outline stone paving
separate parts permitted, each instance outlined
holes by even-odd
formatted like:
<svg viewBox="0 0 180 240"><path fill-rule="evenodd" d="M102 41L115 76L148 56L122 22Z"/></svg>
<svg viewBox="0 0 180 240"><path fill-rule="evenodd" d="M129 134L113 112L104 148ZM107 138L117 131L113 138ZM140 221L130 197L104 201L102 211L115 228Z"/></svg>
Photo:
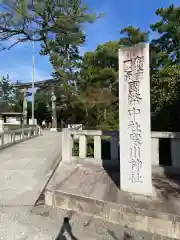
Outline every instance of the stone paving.
<svg viewBox="0 0 180 240"><path fill-rule="evenodd" d="M0 161L1 165L0 172L0 239L23 239L19 237L24 231L28 229L28 225L21 224L16 221L19 218L24 214L28 214L38 199L47 182L55 169L61 157L61 133L55 132L46 132L42 136L28 140L4 149L0 151ZM15 214L16 220L11 219Z"/></svg>
<svg viewBox="0 0 180 240"><path fill-rule="evenodd" d="M61 163L46 188L45 193L46 204L68 210L74 211L91 216L94 216L101 219L118 224L130 226L138 231L142 230L160 235L166 237L180 238L180 209L179 205L180 189L178 182L178 178L176 175L176 180L169 178L156 169L153 173L153 182L155 189L155 195L151 197L127 193L119 190L119 172L106 169L94 165L67 164Z"/></svg>
<svg viewBox="0 0 180 240"><path fill-rule="evenodd" d="M27 211L27 207L20 207L9 209L0 208L0 239L16 240L143 240L141 239L149 240L153 239L160 240L171 240L168 238L142 231L137 231L124 225L111 223L98 219L73 212L70 212L42 205L34 207L31 211ZM69 222L63 220L68 217Z"/></svg>
<svg viewBox="0 0 180 240"><path fill-rule="evenodd" d="M91 217L74 212L70 211L64 211L60 209L45 206L37 206L31 211L35 214L48 219L52 219L59 224L59 230L58 234L55 239L58 240L86 240L140 240L144 239L147 240L156 239L169 240L170 238L163 237L158 235L149 233L144 231L136 231L133 229L121 224L116 224L105 221L101 219L95 218L92 215ZM65 216L69 218L69 222L63 222ZM71 231L73 236L70 236L70 231Z"/></svg>
<svg viewBox="0 0 180 240"><path fill-rule="evenodd" d="M61 134L57 133L47 132L42 136L22 142L18 144L5 149L0 151L0 161L1 165L0 172L0 205L28 205L33 206L38 198L41 192L49 178L50 174L52 173L53 167L56 162L61 156Z"/></svg>

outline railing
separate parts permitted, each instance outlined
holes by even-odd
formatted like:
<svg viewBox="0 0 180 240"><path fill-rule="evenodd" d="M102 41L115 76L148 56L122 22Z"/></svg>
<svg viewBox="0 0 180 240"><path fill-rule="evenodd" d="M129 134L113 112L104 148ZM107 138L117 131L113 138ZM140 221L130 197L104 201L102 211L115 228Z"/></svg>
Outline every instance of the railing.
<svg viewBox="0 0 180 240"><path fill-rule="evenodd" d="M67 162L76 162L76 163L80 162L82 163L83 161L96 163L101 165L103 160L103 164L110 163L114 165L118 164L119 151L118 148L118 141L119 137L118 135L118 131L103 131L103 132L99 130L79 130L67 129L63 129L62 134L62 160ZM103 159L102 161L102 138L108 138L108 142L110 142L110 159ZM91 143L93 140L93 157L89 157L87 153L88 153L87 150L88 138L91 138ZM77 156L73 156L73 150L75 142L78 138L79 139L79 143L78 152Z"/></svg>
<svg viewBox="0 0 180 240"><path fill-rule="evenodd" d="M0 149L2 149L4 148L15 144L26 140L34 137L42 135L41 134L41 129L38 125L37 127L33 127L21 129L9 131L5 131L2 133L0 133Z"/></svg>
<svg viewBox="0 0 180 240"><path fill-rule="evenodd" d="M169 159L173 168L180 168L180 132L152 132L151 135L151 151L152 165L159 166L160 164L160 156L161 150L167 153L169 153L168 156L163 156ZM160 149L160 143L165 139L169 141L169 145L168 143L167 146L169 148L169 152L164 146L164 149Z"/></svg>
<svg viewBox="0 0 180 240"><path fill-rule="evenodd" d="M85 161L88 162L92 162L98 164L106 164L115 165L118 163L119 155L119 135L118 131L111 131L89 130L83 130L63 129L62 134L62 161L69 162L81 163ZM180 132L151 132L151 157L152 165L156 166L160 166L160 144L159 144L162 139L168 139L170 143L169 150L170 159L171 163L171 166L175 167L180 168ZM102 145L103 138L108 138L108 143L109 141L110 146L108 150L110 153L110 158L102 160L102 149L103 143ZM89 157L87 152L88 138L91 138L91 142L93 146L93 156ZM73 152L74 146L78 142L77 152L76 156L73 156Z"/></svg>

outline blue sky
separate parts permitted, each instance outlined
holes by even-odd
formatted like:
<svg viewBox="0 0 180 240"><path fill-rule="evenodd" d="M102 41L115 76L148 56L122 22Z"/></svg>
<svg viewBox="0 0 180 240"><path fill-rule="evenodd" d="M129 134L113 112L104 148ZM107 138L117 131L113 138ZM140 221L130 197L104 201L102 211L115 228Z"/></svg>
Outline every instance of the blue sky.
<svg viewBox="0 0 180 240"><path fill-rule="evenodd" d="M120 35L119 33L121 29L130 25L137 27L141 27L141 29L145 31L148 30L150 24L156 22L158 19L154 12L161 7L167 7L171 4L180 5L180 0L152 0L150 1L144 0L85 0L92 12L99 13L104 13L105 15L103 18L99 19L93 24L87 24L83 27L87 37L86 43L82 46L80 50L82 55L87 51L94 51L98 44L101 44L110 40L114 40L119 39ZM25 82L30 82L32 73L32 47L31 43L27 43L23 45L19 45L8 51L8 50L0 52L0 77L9 74L12 81L14 82L18 80ZM43 57L39 55L39 44L36 44L35 49L35 65L36 69L35 74L35 78L37 81L49 78L51 77L52 69L47 57ZM153 36L152 32L150 37L154 37Z"/></svg>

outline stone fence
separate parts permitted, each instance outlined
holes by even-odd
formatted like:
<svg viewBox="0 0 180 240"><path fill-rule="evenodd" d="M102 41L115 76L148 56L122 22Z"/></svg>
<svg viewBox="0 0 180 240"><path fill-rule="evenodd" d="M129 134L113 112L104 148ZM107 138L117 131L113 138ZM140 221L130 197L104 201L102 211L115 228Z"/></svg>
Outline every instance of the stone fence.
<svg viewBox="0 0 180 240"><path fill-rule="evenodd" d="M78 163L79 161L82 162L82 161L95 162L99 164L102 164L101 150L101 140L102 136L109 137L110 137L111 145L111 163L113 164L117 164L118 162L118 132L116 131L107 131L103 132L99 130L79 130L67 129L63 129L62 134L62 160L64 161L73 162L71 161ZM88 158L87 155L87 137L93 137L94 141L94 158ZM78 157L72 156L72 152L74 141L74 139L79 139L79 152Z"/></svg>
<svg viewBox="0 0 180 240"><path fill-rule="evenodd" d="M164 139L168 139L170 143L170 147L169 145L170 150L171 166L175 168L180 168L180 132L152 132L151 135L151 153L152 165L157 166L159 166L160 154L160 150L159 152L160 146L160 141Z"/></svg>
<svg viewBox="0 0 180 240"><path fill-rule="evenodd" d="M99 164L106 164L114 165L118 164L119 154L119 148L118 150L119 142L119 131L112 131L90 130L83 130L63 129L62 134L62 161L66 162L70 162L81 163L84 161ZM171 166L180 168L180 132L151 132L151 160L153 166L159 166L159 142L163 139L170 139L170 144ZM110 145L110 159L102 160L102 138L108 138ZM92 136L94 143L94 155L92 158L87 157L87 138ZM78 140L79 142L78 152L79 150L78 156L73 156L73 152L74 140Z"/></svg>
<svg viewBox="0 0 180 240"><path fill-rule="evenodd" d="M20 129L16 130L9 131L5 131L1 133L0 134L0 150L2 149L18 143L34 137L42 135L41 134L41 129L38 125L37 127L33 127Z"/></svg>

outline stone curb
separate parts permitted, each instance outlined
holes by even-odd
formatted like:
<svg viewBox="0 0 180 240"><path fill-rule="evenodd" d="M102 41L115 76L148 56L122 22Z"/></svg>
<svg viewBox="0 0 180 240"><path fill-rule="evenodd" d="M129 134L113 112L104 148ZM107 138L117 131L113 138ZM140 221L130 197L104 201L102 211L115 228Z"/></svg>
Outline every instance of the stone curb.
<svg viewBox="0 0 180 240"><path fill-rule="evenodd" d="M46 189L45 194L45 198L47 197L48 201L46 203L47 205L51 205L55 207L58 207L65 210L69 210L103 219L107 221L119 224L123 224L136 230L142 230L160 235L166 237L175 238L180 239L180 216L175 215L171 214L161 213L154 212L154 216L146 210L134 208L129 206L107 202L104 201L77 195L71 194L65 192L57 191L53 191Z"/></svg>

